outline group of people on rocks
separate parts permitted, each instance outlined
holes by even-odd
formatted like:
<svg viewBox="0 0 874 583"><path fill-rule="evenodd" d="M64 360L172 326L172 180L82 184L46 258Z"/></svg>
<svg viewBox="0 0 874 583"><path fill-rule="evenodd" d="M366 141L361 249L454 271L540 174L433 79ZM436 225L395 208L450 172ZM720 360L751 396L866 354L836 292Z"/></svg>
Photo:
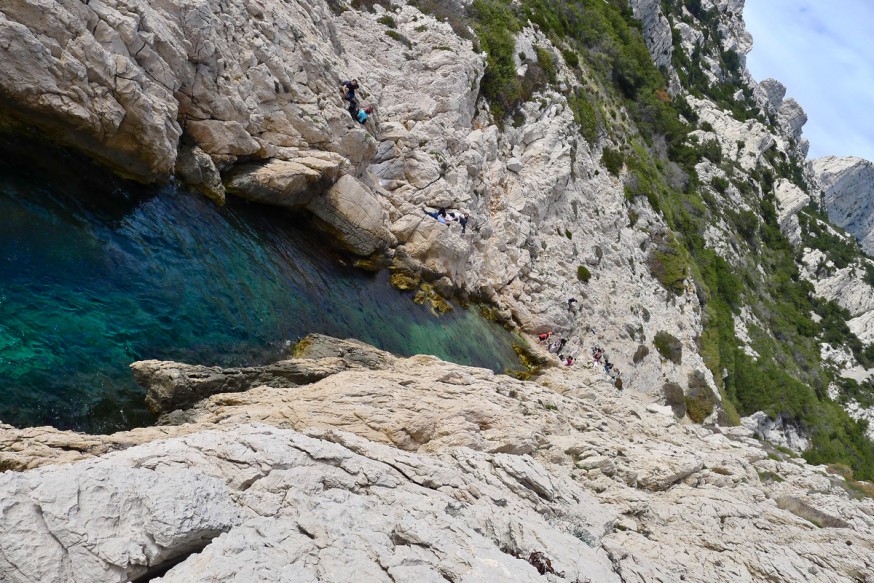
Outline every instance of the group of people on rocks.
<svg viewBox="0 0 874 583"><path fill-rule="evenodd" d="M548 345L547 351L557 355L561 363L567 366L573 366L575 362L575 358L571 355L564 356L563 351L564 348L567 343L567 339L562 337L554 340L550 342L550 339L554 332L550 331L538 335L539 343Z"/></svg>
<svg viewBox="0 0 874 583"><path fill-rule="evenodd" d="M369 117L373 112L373 106L368 106L362 109L356 95L356 91L359 87L357 78L350 81L341 81L340 86L341 95L344 100L348 102L348 110L353 119L362 124L366 123Z"/></svg>
<svg viewBox="0 0 874 583"><path fill-rule="evenodd" d="M462 233L465 233L469 218L469 213L464 213L453 211L447 212L446 207L440 207L437 211L431 212L426 209L423 209L426 215L430 216L440 223L448 226L451 222L458 222L462 228Z"/></svg>
<svg viewBox="0 0 874 583"><path fill-rule="evenodd" d="M609 360L603 348L596 345L591 348L592 360L592 367L599 368L603 366L605 374L613 381L616 387L621 389L621 372ZM562 352L567 343L567 338L560 338L550 341L553 335L552 330L538 335L538 340L539 344L548 346L548 352L558 355L560 362L566 366L572 366L576 361L572 354L565 356ZM576 299L572 298L568 300L569 309L572 309ZM593 328L592 333L596 333Z"/></svg>

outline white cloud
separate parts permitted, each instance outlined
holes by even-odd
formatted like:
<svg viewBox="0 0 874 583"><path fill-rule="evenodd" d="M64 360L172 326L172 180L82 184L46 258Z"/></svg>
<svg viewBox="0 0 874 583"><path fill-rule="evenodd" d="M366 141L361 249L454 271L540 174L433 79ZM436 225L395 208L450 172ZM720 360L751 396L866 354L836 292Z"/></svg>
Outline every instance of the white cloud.
<svg viewBox="0 0 874 583"><path fill-rule="evenodd" d="M747 29L754 35L754 46L746 61L754 79L776 78L787 87L787 96L796 99L807 113L809 121L804 128L804 134L811 142L811 158L826 155L855 155L874 161L874 44L869 41L874 24L874 5L868 0L833 0L829 2L806 0L747 0L744 12Z"/></svg>

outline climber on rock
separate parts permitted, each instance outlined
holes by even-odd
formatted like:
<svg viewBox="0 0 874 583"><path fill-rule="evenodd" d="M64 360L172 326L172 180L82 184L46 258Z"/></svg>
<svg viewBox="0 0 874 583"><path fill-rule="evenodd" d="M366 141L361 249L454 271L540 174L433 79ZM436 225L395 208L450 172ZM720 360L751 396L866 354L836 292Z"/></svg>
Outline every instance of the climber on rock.
<svg viewBox="0 0 874 583"><path fill-rule="evenodd" d="M447 222L445 217L446 213L444 208L441 209L435 212L430 212L426 209L423 209L426 215L430 216L436 220L440 223L446 225Z"/></svg>
<svg viewBox="0 0 874 583"><path fill-rule="evenodd" d="M352 104L357 104L356 96L355 92L359 87L357 79L354 79L350 81L340 81L341 94L343 97L343 99L348 101Z"/></svg>
<svg viewBox="0 0 874 583"><path fill-rule="evenodd" d="M465 233L467 224L469 219L469 213L465 213L459 217L458 221L462 228L462 234L464 234Z"/></svg>
<svg viewBox="0 0 874 583"><path fill-rule="evenodd" d="M564 347L567 342L566 338L562 338L552 343L549 347L549 352L553 353L560 354Z"/></svg>
<svg viewBox="0 0 874 583"><path fill-rule="evenodd" d="M548 341L549 337L554 333L551 331L547 331L549 332L539 334L538 336L538 340L540 344L543 344Z"/></svg>
<svg viewBox="0 0 874 583"><path fill-rule="evenodd" d="M361 124L365 124L373 111L373 106L369 106L361 110L358 110L356 114L353 117Z"/></svg>

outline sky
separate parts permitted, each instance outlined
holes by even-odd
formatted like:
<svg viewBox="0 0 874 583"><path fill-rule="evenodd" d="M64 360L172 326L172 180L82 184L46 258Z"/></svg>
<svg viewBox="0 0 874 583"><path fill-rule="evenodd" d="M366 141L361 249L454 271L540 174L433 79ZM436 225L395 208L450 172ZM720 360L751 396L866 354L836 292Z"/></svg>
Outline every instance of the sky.
<svg viewBox="0 0 874 583"><path fill-rule="evenodd" d="M857 156L874 161L874 0L746 0L744 14L747 29L754 37L753 51L747 56L747 67L758 82L772 76L787 87L786 98L794 98L809 116L802 135L810 141L809 159L826 155Z"/></svg>

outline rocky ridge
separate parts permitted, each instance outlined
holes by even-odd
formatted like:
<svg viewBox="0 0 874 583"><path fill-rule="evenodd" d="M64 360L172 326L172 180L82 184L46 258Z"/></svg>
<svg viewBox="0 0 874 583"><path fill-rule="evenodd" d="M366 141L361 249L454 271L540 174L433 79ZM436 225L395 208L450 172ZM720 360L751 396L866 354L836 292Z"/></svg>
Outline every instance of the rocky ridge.
<svg viewBox="0 0 874 583"><path fill-rule="evenodd" d="M303 386L258 387L242 393L213 395L161 428L167 438L95 457L83 452L81 462L0 475L4 521L0 533L0 562L10 581L123 581L162 574L152 581L344 581L364 577L369 580L544 581L526 558L535 551L545 554L556 572L545 581L754 581L766 577L776 581L872 581L874 498L857 498L844 478L779 452L768 453L746 428L703 428L678 421L670 408L645 404L638 395L618 392L597 369L550 368L535 384L421 355L403 360L355 342L313 336L296 365L307 368L328 357L345 362L344 370Z"/></svg>

